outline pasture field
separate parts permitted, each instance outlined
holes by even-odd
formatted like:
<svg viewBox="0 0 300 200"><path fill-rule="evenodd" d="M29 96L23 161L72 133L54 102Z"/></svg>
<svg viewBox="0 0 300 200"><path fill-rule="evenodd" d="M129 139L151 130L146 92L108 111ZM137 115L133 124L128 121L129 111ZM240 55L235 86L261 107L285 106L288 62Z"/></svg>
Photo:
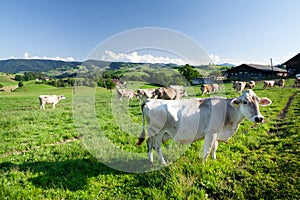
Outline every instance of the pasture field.
<svg viewBox="0 0 300 200"><path fill-rule="evenodd" d="M300 154L299 150L300 140L300 89L290 87L294 80L289 80L285 88L274 88L263 90L263 83L258 83L254 90L259 97L265 96L271 99L273 103L267 107L261 107L261 113L266 117L266 122L262 124L254 124L246 120L241 125L237 133L226 143L220 143L217 153L217 161L210 158L204 165L200 156L202 152L202 141L193 143L181 157L173 163L160 170L144 173L129 173L116 170L103 164L87 151L81 140L82 135L75 129L72 105L72 88L58 88L30 83L12 93L0 93L0 135L1 139L0 152L0 199L300 199ZM135 145L137 138L123 131L116 122L112 110L112 94L105 89L97 88L95 98L95 104L97 119L107 137L117 146L124 150L134 152L146 152L146 142L140 148ZM40 94L62 94L66 96L66 100L61 100L53 111L49 105L44 110L40 110L38 98ZM129 102L129 115L132 121L133 131L137 131L136 135L140 135L141 120L140 101L136 100ZM229 84L225 84L226 97L238 97ZM200 95L200 87L192 87L196 95ZM147 165L147 156L144 161Z"/></svg>
<svg viewBox="0 0 300 200"><path fill-rule="evenodd" d="M8 75L0 72L0 83L4 86L9 86L18 85L18 82L13 80L12 78L14 78L14 75Z"/></svg>

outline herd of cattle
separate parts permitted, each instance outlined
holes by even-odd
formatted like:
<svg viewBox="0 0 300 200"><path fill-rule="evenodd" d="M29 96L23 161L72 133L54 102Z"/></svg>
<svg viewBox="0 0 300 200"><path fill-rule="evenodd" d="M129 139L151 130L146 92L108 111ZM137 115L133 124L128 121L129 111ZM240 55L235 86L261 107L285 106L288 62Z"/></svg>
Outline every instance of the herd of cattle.
<svg viewBox="0 0 300 200"><path fill-rule="evenodd" d="M237 92L242 93L236 98L224 98L222 97L181 99L181 97L187 97L188 95L183 86L175 85L153 89L139 89L136 91L129 89L125 89L117 88L118 101L122 101L122 97L130 99L134 97L138 98L142 103L142 117L143 125L142 132L136 145L140 145L147 138L148 156L150 162L153 163L153 148L157 153L161 164L167 165L162 153L162 144L169 139L182 143L190 143L199 140L204 139L203 160L205 162L211 151L213 159L216 159L216 152L219 142L225 142L231 138L237 131L241 122L245 119L255 123L261 123L265 120L259 110L259 106L268 106L273 102L265 97L260 98L251 90L256 86L254 81L245 82L239 81L233 81L233 87ZM52 104L54 108L59 101L66 98L62 95L41 95L39 97L41 110L45 108L45 104ZM220 91L220 84L204 84L201 86L202 96L210 93ZM276 86L284 87L285 79L273 81L264 81L263 89ZM300 79L295 79L294 87L300 85ZM146 120L148 125L147 129L148 135L146 138L145 125ZM249 90L244 89L249 88Z"/></svg>
<svg viewBox="0 0 300 200"><path fill-rule="evenodd" d="M139 99L141 102L146 99L155 99L172 100L179 99L182 97L186 97L188 96L183 86L177 85L171 85L168 87L162 87L154 89L139 89L135 91L131 89L123 89L117 88L117 92L118 100L122 102L122 98L127 98L131 100L135 97ZM255 81L244 82L242 81L233 81L233 87L236 91L240 93L245 89L253 89L255 86ZM202 96L206 95L204 94L209 94L217 92L221 89L220 85L216 83L212 83L214 84L202 84L200 88L201 90ZM285 83L285 79L282 79L278 80L272 80L264 81L264 84L263 89L269 88L275 86L284 87ZM298 83L296 80L294 85L300 85L300 80L299 78Z"/></svg>
<svg viewBox="0 0 300 200"><path fill-rule="evenodd" d="M162 87L155 89L139 89L135 91L131 89L122 89L118 88L116 89L119 102L120 100L121 102L123 97L131 100L135 97L139 99L141 102L146 99L155 99L172 100L179 99L182 97L188 97L187 93L183 86L177 85L171 85L168 87ZM40 104L40 108L45 110L45 104L52 104L55 109L55 105L61 100L66 98L62 95L40 95L39 98ZM245 82L241 81L233 81L233 89L240 93L245 89L250 88L248 89L252 89L256 86L254 81ZM200 89L201 89L202 95L209 94L214 92L218 92L221 88L220 84L215 83L213 84L203 84ZM274 80L264 81L263 89L269 88L275 86L284 87L285 83L284 78L279 80ZM294 87L300 87L300 77L296 77L294 84Z"/></svg>

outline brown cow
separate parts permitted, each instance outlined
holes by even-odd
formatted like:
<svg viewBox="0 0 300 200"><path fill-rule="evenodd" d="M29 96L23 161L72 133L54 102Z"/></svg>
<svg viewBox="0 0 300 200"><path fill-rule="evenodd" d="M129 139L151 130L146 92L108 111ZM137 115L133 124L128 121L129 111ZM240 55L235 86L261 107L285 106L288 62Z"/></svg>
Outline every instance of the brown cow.
<svg viewBox="0 0 300 200"><path fill-rule="evenodd" d="M253 89L255 86L255 81L250 81L247 83L246 84L245 88Z"/></svg>
<svg viewBox="0 0 300 200"><path fill-rule="evenodd" d="M148 99L152 98L153 94L153 91L154 93L155 89L148 88L150 89L138 89L136 93L137 98L141 101L145 100L143 99Z"/></svg>
<svg viewBox="0 0 300 200"><path fill-rule="evenodd" d="M206 94L210 94L213 90L213 88L211 84L204 84L201 86L202 96Z"/></svg>
<svg viewBox="0 0 300 200"><path fill-rule="evenodd" d="M168 87L164 87L160 88L157 88L153 93L152 99L153 98L168 100L180 99L181 97L185 95L185 91L182 91L178 90Z"/></svg>
<svg viewBox="0 0 300 200"><path fill-rule="evenodd" d="M275 81L275 84L273 84L283 88L285 84L285 80L283 79L282 79Z"/></svg>

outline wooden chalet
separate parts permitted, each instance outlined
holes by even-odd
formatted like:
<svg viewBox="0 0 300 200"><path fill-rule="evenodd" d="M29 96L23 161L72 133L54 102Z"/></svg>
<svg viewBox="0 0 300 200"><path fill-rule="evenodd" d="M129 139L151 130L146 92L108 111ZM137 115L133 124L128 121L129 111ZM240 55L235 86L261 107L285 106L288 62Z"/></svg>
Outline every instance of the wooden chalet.
<svg viewBox="0 0 300 200"><path fill-rule="evenodd" d="M227 70L227 78L234 79L259 79L268 77L272 77L276 76L281 77L286 77L287 75L287 70L277 67L273 66L273 67L267 65L247 64L243 64L236 67L230 68L232 69Z"/></svg>
<svg viewBox="0 0 300 200"><path fill-rule="evenodd" d="M298 54L290 59L284 63L282 64L285 65L289 75L291 75L300 74L300 53L298 53Z"/></svg>

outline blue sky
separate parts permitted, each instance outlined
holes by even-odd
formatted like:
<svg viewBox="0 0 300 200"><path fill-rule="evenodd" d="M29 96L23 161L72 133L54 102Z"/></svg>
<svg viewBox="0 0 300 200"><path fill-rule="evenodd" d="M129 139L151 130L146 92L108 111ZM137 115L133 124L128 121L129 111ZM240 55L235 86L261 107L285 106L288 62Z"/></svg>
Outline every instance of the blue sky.
<svg viewBox="0 0 300 200"><path fill-rule="evenodd" d="M33 0L0 0L0 59L15 58L61 58L80 61L85 59L90 52L98 45L112 36L131 29L147 27L157 27L169 29L182 33L191 38L201 45L210 56L214 58L214 62L228 62L236 64L247 63L269 64L272 57L274 64L280 64L300 52L300 11L300 0L190 0L186 1L172 0L89 0L83 1Z"/></svg>

